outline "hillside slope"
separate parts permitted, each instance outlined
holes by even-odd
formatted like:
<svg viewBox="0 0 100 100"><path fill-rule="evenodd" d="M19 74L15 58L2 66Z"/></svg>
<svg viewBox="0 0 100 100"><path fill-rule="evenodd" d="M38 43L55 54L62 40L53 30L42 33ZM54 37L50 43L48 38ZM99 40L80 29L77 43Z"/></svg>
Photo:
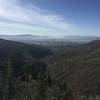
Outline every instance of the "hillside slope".
<svg viewBox="0 0 100 100"><path fill-rule="evenodd" d="M45 71L46 67L46 66L43 62L42 63L39 59L43 57L47 56L52 53L51 52L50 50L43 47L42 47L35 45L30 45L18 42L11 41L0 39L0 72L2 72L2 71L7 69L5 67L10 65L13 70L13 74L18 77L18 76L22 76L26 74L27 76L25 76L26 78L31 72L33 76L36 76L40 71L43 72Z"/></svg>
<svg viewBox="0 0 100 100"><path fill-rule="evenodd" d="M5 56L8 57L6 56L10 56L16 53L18 53L22 55L22 54L26 55L30 55L35 58L39 58L44 57L52 53L51 52L50 50L40 46L34 45L33 44L31 45L18 42L11 41L0 39L0 56L1 54L0 59L1 57L5 58Z"/></svg>
<svg viewBox="0 0 100 100"><path fill-rule="evenodd" d="M52 100L52 98L54 98L58 100L58 97L60 97L60 100L65 100L65 98L70 98L68 99L73 100L73 96L71 92L67 91L70 89L64 88L67 86L64 84L62 84L56 81L57 80L52 80L50 75L48 74L47 69L46 63L45 63L41 61L42 57L45 57L51 54L52 53L51 50L39 46L33 45L24 44L19 42L8 41L0 39L0 100Z"/></svg>
<svg viewBox="0 0 100 100"><path fill-rule="evenodd" d="M47 63L48 63L48 69L52 76L52 77L57 79L61 81L62 82L66 82L73 90L78 91L84 92L88 90L89 91L97 93L100 93L100 62L100 40L96 40L96 41L91 42L87 44L81 45L76 47L72 47L64 49L63 52L61 52L50 57Z"/></svg>

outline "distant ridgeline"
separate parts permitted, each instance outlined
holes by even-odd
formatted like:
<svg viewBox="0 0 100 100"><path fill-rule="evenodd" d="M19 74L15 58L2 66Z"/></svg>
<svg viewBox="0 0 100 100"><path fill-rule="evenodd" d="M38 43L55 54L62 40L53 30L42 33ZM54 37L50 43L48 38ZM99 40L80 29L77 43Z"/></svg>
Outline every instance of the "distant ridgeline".
<svg viewBox="0 0 100 100"><path fill-rule="evenodd" d="M43 56L44 57L48 56L52 54L52 51L50 50L49 49L34 45L30 45L18 42L9 41L1 39L0 40L0 100L69 100L67 99L73 100L73 95L66 85L65 84L61 84L59 81L52 79L47 71L46 64L40 60Z"/></svg>

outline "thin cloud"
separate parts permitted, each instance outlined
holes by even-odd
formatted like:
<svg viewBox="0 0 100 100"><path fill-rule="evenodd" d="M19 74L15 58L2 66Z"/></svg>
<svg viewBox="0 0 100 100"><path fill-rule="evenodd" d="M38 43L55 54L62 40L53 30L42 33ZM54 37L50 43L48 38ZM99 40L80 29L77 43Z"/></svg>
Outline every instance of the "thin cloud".
<svg viewBox="0 0 100 100"><path fill-rule="evenodd" d="M32 24L33 28L37 28L36 29L41 27L42 28L44 29L42 30L47 29L45 30L49 29L48 31L52 30L57 33L59 31L61 34L65 33L63 34L70 32L68 33L72 32L75 33L73 32L77 33L79 30L75 25L67 23L63 18L62 16L51 14L42 12L44 11L42 10L38 7L34 5L33 4L28 6L24 6L20 5L18 0L3 0L1 1L0 2L0 17L1 17L8 20L12 22L12 21L17 23L21 22L19 23L27 23ZM56 31L57 29L57 32Z"/></svg>

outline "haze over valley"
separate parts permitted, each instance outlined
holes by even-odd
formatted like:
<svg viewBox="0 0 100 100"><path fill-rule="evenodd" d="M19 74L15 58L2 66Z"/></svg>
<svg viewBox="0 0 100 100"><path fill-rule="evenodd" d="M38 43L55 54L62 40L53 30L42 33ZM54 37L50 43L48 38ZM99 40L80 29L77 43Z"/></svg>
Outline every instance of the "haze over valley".
<svg viewBox="0 0 100 100"><path fill-rule="evenodd" d="M59 37L47 36L42 36L36 35L26 34L24 35L0 35L0 38L8 40L19 41L20 42L32 44L43 45L59 45L63 44L61 45L65 44L63 45L67 44L66 45L75 43L78 44L87 43L91 41L100 39L100 37L96 36L88 36L74 35L68 35Z"/></svg>

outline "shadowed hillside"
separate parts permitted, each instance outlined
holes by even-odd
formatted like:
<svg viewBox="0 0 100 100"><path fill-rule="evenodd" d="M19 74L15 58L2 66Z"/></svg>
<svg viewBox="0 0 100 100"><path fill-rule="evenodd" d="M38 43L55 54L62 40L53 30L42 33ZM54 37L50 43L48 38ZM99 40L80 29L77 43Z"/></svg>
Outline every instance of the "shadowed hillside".
<svg viewBox="0 0 100 100"><path fill-rule="evenodd" d="M31 56L35 58L39 58L44 57L52 53L51 52L50 50L40 46L35 45L31 45L18 42L14 42L1 39L0 40L0 53L1 57L0 58L3 57L4 59L6 55L6 57L10 55L10 56L16 54L17 53L23 55L27 55Z"/></svg>
<svg viewBox="0 0 100 100"><path fill-rule="evenodd" d="M62 82L66 82L73 90L83 92L81 93L88 91L96 93L100 93L100 62L100 40L96 40L96 41L91 42L87 44L82 45L74 47L66 48L61 52L57 52L59 53L52 55L54 56L49 57L48 64L48 69L50 72L53 78L55 78L62 81Z"/></svg>
<svg viewBox="0 0 100 100"><path fill-rule="evenodd" d="M22 44L24 43L9 41L1 39L0 40L0 100L52 100L52 98L55 98L55 100L64 100L68 98L71 100L73 100L73 96L71 92L67 87L66 84L63 84L58 81L54 80L51 79L51 77L47 71L47 68L46 63L45 63L41 61L42 57L45 57L53 53L50 50L46 48L34 45Z"/></svg>

